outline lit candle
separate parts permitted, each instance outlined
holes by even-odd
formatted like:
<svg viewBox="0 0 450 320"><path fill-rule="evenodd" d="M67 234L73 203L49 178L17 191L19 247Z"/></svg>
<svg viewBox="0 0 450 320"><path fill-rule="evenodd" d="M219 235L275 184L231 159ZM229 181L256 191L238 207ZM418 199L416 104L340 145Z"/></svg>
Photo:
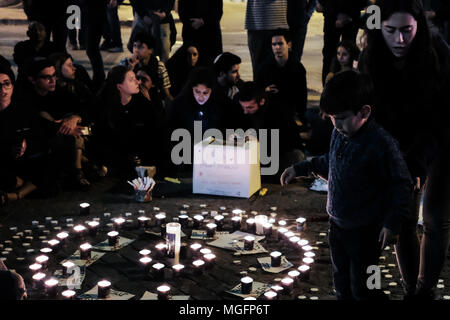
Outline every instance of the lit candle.
<svg viewBox="0 0 450 320"><path fill-rule="evenodd" d="M203 273L204 265L205 265L205 261L201 260L196 260L192 263L194 267L194 274L199 275Z"/></svg>
<svg viewBox="0 0 450 320"><path fill-rule="evenodd" d="M303 239L297 242L297 246L302 250L304 250L301 248L309 244L308 240Z"/></svg>
<svg viewBox="0 0 450 320"><path fill-rule="evenodd" d="M243 299L244 300L258 300L254 297L250 296Z"/></svg>
<svg viewBox="0 0 450 320"><path fill-rule="evenodd" d="M281 253L277 251L273 251L275 252L270 253L271 259L271 267L280 267L281 263Z"/></svg>
<svg viewBox="0 0 450 320"><path fill-rule="evenodd" d="M30 264L29 269L35 273L36 272L42 269L42 265L37 263L35 263L31 265Z"/></svg>
<svg viewBox="0 0 450 320"><path fill-rule="evenodd" d="M194 223L193 227L194 229L198 229L201 228L201 225L204 219L205 218L201 215L195 215L194 218Z"/></svg>
<svg viewBox="0 0 450 320"><path fill-rule="evenodd" d="M91 257L91 251L92 245L89 244L89 243L85 243L81 245L80 246L80 259L83 260L89 260Z"/></svg>
<svg viewBox="0 0 450 320"><path fill-rule="evenodd" d="M105 299L109 297L111 288L111 282L110 282L106 280L102 280L97 283L98 287L98 299Z"/></svg>
<svg viewBox="0 0 450 320"><path fill-rule="evenodd" d="M149 256L151 254L151 250L145 249L143 249L139 251L139 254L143 256Z"/></svg>
<svg viewBox="0 0 450 320"><path fill-rule="evenodd" d="M156 253L156 257L159 258L165 257L166 253L166 251L167 245L164 243L157 243L159 244L155 245Z"/></svg>
<svg viewBox="0 0 450 320"><path fill-rule="evenodd" d="M239 216L235 216L231 218L232 222L232 232L234 232L238 230L240 230L241 226L241 217Z"/></svg>
<svg viewBox="0 0 450 320"><path fill-rule="evenodd" d="M289 242L291 246L296 247L298 242L299 240L300 242L300 238L296 236L291 237L289 238Z"/></svg>
<svg viewBox="0 0 450 320"><path fill-rule="evenodd" d="M299 284L299 278L300 272L296 270L291 270L293 271L288 272L288 276L294 280L294 286L298 286Z"/></svg>
<svg viewBox="0 0 450 320"><path fill-rule="evenodd" d="M81 238L83 237L86 230L86 227L82 225L78 225L73 228L73 229L75 233L75 235L77 238Z"/></svg>
<svg viewBox="0 0 450 320"><path fill-rule="evenodd" d="M46 254L50 254L53 250L50 248L45 247L47 248L42 248L41 247L40 252Z"/></svg>
<svg viewBox="0 0 450 320"><path fill-rule="evenodd" d="M69 234L66 232L61 232L57 234L57 237L61 243L62 244L64 244L66 239L68 238Z"/></svg>
<svg viewBox="0 0 450 320"><path fill-rule="evenodd" d="M203 257L205 261L205 267L206 269L210 269L214 266L214 262L216 257L217 256L211 253L207 253L209 254L205 254Z"/></svg>
<svg viewBox="0 0 450 320"><path fill-rule="evenodd" d="M261 235L265 234L264 233L263 225L268 222L268 217L264 215L257 215L256 217L255 215L256 233L256 234Z"/></svg>
<svg viewBox="0 0 450 320"><path fill-rule="evenodd" d="M62 295L64 299L69 300L70 300L74 299L76 292L72 290L66 290L61 293L61 295Z"/></svg>
<svg viewBox="0 0 450 320"><path fill-rule="evenodd" d="M180 276L181 274L183 269L185 268L184 265L180 264L175 264L177 265L172 266L173 272L173 276L176 277Z"/></svg>
<svg viewBox="0 0 450 320"><path fill-rule="evenodd" d="M241 278L241 293L244 294L250 294L252 290L253 280L251 277L246 276L246 277Z"/></svg>
<svg viewBox="0 0 450 320"><path fill-rule="evenodd" d="M254 218L250 218L246 220L247 228L247 232L250 233L255 233L256 229L255 220Z"/></svg>
<svg viewBox="0 0 450 320"><path fill-rule="evenodd" d="M216 215L214 218L215 222L217 225L218 230L221 231L223 228L224 216L222 215Z"/></svg>
<svg viewBox="0 0 450 320"><path fill-rule="evenodd" d="M153 260L150 257L146 256L139 259L139 260L142 266L142 268L145 274L149 273L150 269L150 262Z"/></svg>
<svg viewBox="0 0 450 320"><path fill-rule="evenodd" d="M153 277L156 279L163 279L164 277L164 264L160 263L157 263L152 266L153 268Z"/></svg>
<svg viewBox="0 0 450 320"><path fill-rule="evenodd" d="M165 223L166 219L166 215L164 213L160 213L156 215L155 214L156 222L156 227L160 227Z"/></svg>
<svg viewBox="0 0 450 320"><path fill-rule="evenodd" d="M90 204L88 203L81 203L79 206L79 212L81 216L85 216L90 214Z"/></svg>
<svg viewBox="0 0 450 320"><path fill-rule="evenodd" d="M313 258L309 258L307 257L302 259L303 263L307 264L307 265L311 266L314 261L314 260Z"/></svg>
<svg viewBox="0 0 450 320"><path fill-rule="evenodd" d="M119 242L119 233L116 231L112 231L107 234L108 236L108 242L109 246L114 247L118 246Z"/></svg>
<svg viewBox="0 0 450 320"><path fill-rule="evenodd" d="M310 266L305 264L306 265L300 265L302 266L298 267L298 271L300 271L300 277L299 275L300 280L304 281L308 281L310 277Z"/></svg>
<svg viewBox="0 0 450 320"><path fill-rule="evenodd" d="M286 228L282 227L281 227L279 228L278 229L278 239L279 241L283 239L285 235L288 231Z"/></svg>
<svg viewBox="0 0 450 320"><path fill-rule="evenodd" d="M139 218L138 216L138 221L141 228L147 228L149 226L150 218L149 218L145 216L140 216Z"/></svg>
<svg viewBox="0 0 450 320"><path fill-rule="evenodd" d="M95 221L90 221L89 223L88 221L89 231L90 235L95 236L97 235L98 230L99 222Z"/></svg>
<svg viewBox="0 0 450 320"><path fill-rule="evenodd" d="M286 277L281 280L281 284L284 289L283 292L285 295L289 295L292 293L294 280L293 279L289 277Z"/></svg>
<svg viewBox="0 0 450 320"><path fill-rule="evenodd" d="M281 227L285 227L287 223L286 222L285 220L279 220L278 225Z"/></svg>
<svg viewBox="0 0 450 320"><path fill-rule="evenodd" d="M284 289L283 287L278 285L275 285L270 288L277 293L278 296Z"/></svg>
<svg viewBox="0 0 450 320"><path fill-rule="evenodd" d="M297 230L300 232L305 230L306 224L306 219L302 217L300 217L296 219L297 225Z"/></svg>
<svg viewBox="0 0 450 320"><path fill-rule="evenodd" d="M195 259L196 257L197 259L200 255L199 256L199 251L202 246L202 245L198 243L195 243L190 246L191 257Z"/></svg>
<svg viewBox="0 0 450 320"><path fill-rule="evenodd" d="M244 250L253 250L254 246L255 237L251 236L246 236L244 239Z"/></svg>
<svg viewBox="0 0 450 320"><path fill-rule="evenodd" d="M264 293L264 295L265 299L268 300L276 300L278 298L278 294L274 291L270 290Z"/></svg>
<svg viewBox="0 0 450 320"><path fill-rule="evenodd" d="M290 238L295 236L295 234L291 231L287 231L289 232L284 233L284 239L288 240Z"/></svg>
<svg viewBox="0 0 450 320"><path fill-rule="evenodd" d="M304 256L308 258L313 258L315 257L315 253L311 251L308 251L304 253Z"/></svg>
<svg viewBox="0 0 450 320"><path fill-rule="evenodd" d="M60 241L55 239L51 239L53 240L48 241L48 243L52 249L56 252L60 247Z"/></svg>
<svg viewBox="0 0 450 320"><path fill-rule="evenodd" d="M169 296L170 288L168 285L162 285L158 287L157 286L157 290L158 294L157 293L158 300L169 300Z"/></svg>
<svg viewBox="0 0 450 320"><path fill-rule="evenodd" d="M210 238L214 237L217 225L213 223L210 223L206 225L207 229L207 237Z"/></svg>
<svg viewBox="0 0 450 320"><path fill-rule="evenodd" d="M35 261L39 264L43 266L42 267L44 270L47 266L47 262L48 264L49 257L45 255L41 255L37 257L36 257Z"/></svg>
<svg viewBox="0 0 450 320"><path fill-rule="evenodd" d="M239 217L241 216L243 211L240 209L234 209L233 211L232 209L232 214L235 216L239 216Z"/></svg>
<svg viewBox="0 0 450 320"><path fill-rule="evenodd" d="M33 281L33 285L35 289L40 289L44 288L44 280L46 277L45 273L39 272L32 276Z"/></svg>
<svg viewBox="0 0 450 320"><path fill-rule="evenodd" d="M60 282L54 278L50 278L49 280L45 281L45 284L47 295L51 297L56 297L57 293L58 283Z"/></svg>
<svg viewBox="0 0 450 320"><path fill-rule="evenodd" d="M72 274L72 270L74 269L75 265L72 261L67 261L62 264L63 268L63 276L68 276Z"/></svg>
<svg viewBox="0 0 450 320"><path fill-rule="evenodd" d="M188 225L188 219L189 217L187 215L183 214L181 215L179 215L179 222L182 228L186 228Z"/></svg>
<svg viewBox="0 0 450 320"><path fill-rule="evenodd" d="M266 238L267 241L270 236L271 236L272 232L272 224L270 223L265 223L263 226L264 230L264 234Z"/></svg>
<svg viewBox="0 0 450 320"><path fill-rule="evenodd" d="M125 219L121 217L114 219L114 229L117 230L121 230L124 223L125 223Z"/></svg>

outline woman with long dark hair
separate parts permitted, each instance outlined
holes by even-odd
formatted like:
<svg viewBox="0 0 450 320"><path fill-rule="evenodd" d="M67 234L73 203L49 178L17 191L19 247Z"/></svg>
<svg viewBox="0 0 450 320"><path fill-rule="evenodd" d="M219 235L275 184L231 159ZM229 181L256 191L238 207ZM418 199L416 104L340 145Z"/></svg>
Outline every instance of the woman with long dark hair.
<svg viewBox="0 0 450 320"><path fill-rule="evenodd" d="M366 46L362 54L359 64L361 71L370 75L374 83L376 101L374 105L374 115L376 120L397 139L407 162L411 175L416 179L416 188L410 216L405 218L396 248L397 258L402 278L406 298L417 296L424 298L434 298L434 289L445 261L449 242L450 220L450 138L448 121L449 89L449 48L440 37L431 37L427 24L421 0L379 0L375 2L381 9L381 29L366 30ZM424 196L423 211L423 236L420 244L417 235L418 208L423 191Z"/></svg>

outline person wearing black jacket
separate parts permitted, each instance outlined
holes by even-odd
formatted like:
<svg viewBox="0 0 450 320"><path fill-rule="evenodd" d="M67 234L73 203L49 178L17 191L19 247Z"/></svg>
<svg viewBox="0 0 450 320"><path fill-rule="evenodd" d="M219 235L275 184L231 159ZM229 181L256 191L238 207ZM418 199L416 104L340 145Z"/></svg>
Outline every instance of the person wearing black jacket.
<svg viewBox="0 0 450 320"><path fill-rule="evenodd" d="M205 63L212 64L214 59L223 51L222 42L222 36L220 23L223 13L223 0L180 0L178 4L178 8L180 19L183 24L183 28L182 33L183 43L192 43L196 45L201 53Z"/></svg>
<svg viewBox="0 0 450 320"><path fill-rule="evenodd" d="M441 34L448 44L450 43L449 24L450 26L450 2L445 0L422 0L424 6L425 14L429 23L432 32L437 32L441 33Z"/></svg>

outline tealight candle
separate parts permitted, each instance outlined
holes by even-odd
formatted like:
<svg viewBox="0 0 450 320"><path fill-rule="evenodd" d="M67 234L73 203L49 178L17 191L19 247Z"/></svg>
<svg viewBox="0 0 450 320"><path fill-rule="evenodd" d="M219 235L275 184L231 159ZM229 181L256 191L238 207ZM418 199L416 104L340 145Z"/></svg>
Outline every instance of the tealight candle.
<svg viewBox="0 0 450 320"><path fill-rule="evenodd" d="M74 269L75 265L72 261L67 261L62 264L63 268L63 274L64 276L68 276L68 275L72 274L72 270Z"/></svg>
<svg viewBox="0 0 450 320"><path fill-rule="evenodd" d="M69 300L75 299L74 298L74 297L76 293L75 291L71 290L66 290L61 293L61 295L62 295L64 299Z"/></svg>
<svg viewBox="0 0 450 320"><path fill-rule="evenodd" d="M143 256L149 256L151 254L151 250L145 249L143 249L139 251L139 254Z"/></svg>
<svg viewBox="0 0 450 320"><path fill-rule="evenodd" d="M288 239L295 236L295 234L291 231L289 231L284 234L285 239Z"/></svg>
<svg viewBox="0 0 450 320"><path fill-rule="evenodd" d="M253 250L254 246L255 237L251 236L246 236L244 239L244 250Z"/></svg>
<svg viewBox="0 0 450 320"><path fill-rule="evenodd" d="M207 229L207 237L210 238L214 237L217 225L213 223L210 223L206 225Z"/></svg>
<svg viewBox="0 0 450 320"><path fill-rule="evenodd" d="M46 254L50 254L53 250L50 248L46 248L48 247L40 249L40 252Z"/></svg>
<svg viewBox="0 0 450 320"><path fill-rule="evenodd" d="M180 276L182 272L183 269L185 268L184 265L180 264L175 264L177 265L172 266L173 271L173 275L176 277Z"/></svg>
<svg viewBox="0 0 450 320"><path fill-rule="evenodd" d="M281 253L277 251L273 251L275 252L270 253L271 259L271 267L280 267L281 263Z"/></svg>
<svg viewBox="0 0 450 320"><path fill-rule="evenodd" d="M193 228L195 229L199 229L201 227L202 221L203 223L204 217L201 215L195 215L194 218L194 223Z"/></svg>
<svg viewBox="0 0 450 320"><path fill-rule="evenodd" d="M48 243L53 250L54 248L54 251L58 251L56 250L59 249L60 241L55 239L51 239L53 240L48 241Z"/></svg>
<svg viewBox="0 0 450 320"><path fill-rule="evenodd" d="M191 257L193 258L197 258L201 255L199 255L199 251L202 246L202 245L198 243L195 243L190 246Z"/></svg>
<svg viewBox="0 0 450 320"><path fill-rule="evenodd" d="M304 263L308 265L312 265L312 264L314 261L314 259L306 257L307 258L304 258L302 259L303 263Z"/></svg>
<svg viewBox="0 0 450 320"><path fill-rule="evenodd" d="M73 228L73 229L75 233L75 235L77 238L81 238L83 237L86 230L86 227L82 225L78 225Z"/></svg>
<svg viewBox="0 0 450 320"><path fill-rule="evenodd" d="M96 221L90 221L89 223L88 221L89 231L90 235L95 236L96 236L98 231L98 227L100 223Z"/></svg>
<svg viewBox="0 0 450 320"><path fill-rule="evenodd" d="M200 249L200 254L203 255L209 254L213 252L211 250L207 248L202 248L204 249Z"/></svg>
<svg viewBox="0 0 450 320"><path fill-rule="evenodd" d="M285 220L280 220L279 219L278 224L280 227L285 227L287 223Z"/></svg>
<svg viewBox="0 0 450 320"><path fill-rule="evenodd" d="M234 209L233 211L232 209L232 214L235 216L239 216L239 218L242 214L244 212L240 209Z"/></svg>
<svg viewBox="0 0 450 320"><path fill-rule="evenodd" d="M216 215L214 218L216 224L219 231L221 231L223 228L224 216L222 215Z"/></svg>
<svg viewBox="0 0 450 320"><path fill-rule="evenodd" d="M304 253L304 256L308 258L313 258L315 257L315 253L311 251L308 251Z"/></svg>
<svg viewBox="0 0 450 320"><path fill-rule="evenodd" d="M49 257L45 255L41 255L37 257L36 257L35 261L39 264L42 265L42 268L46 268L47 266L47 262L48 264Z"/></svg>
<svg viewBox="0 0 450 320"><path fill-rule="evenodd" d="M254 218L250 218L246 220L247 228L247 232L250 233L255 233L256 229L255 220Z"/></svg>
<svg viewBox="0 0 450 320"><path fill-rule="evenodd" d="M85 216L90 214L90 204L88 203L81 203L79 206L79 212L81 216Z"/></svg>
<svg viewBox="0 0 450 320"><path fill-rule="evenodd" d="M265 234L264 233L263 225L268 222L268 217L265 215L259 215L255 216L256 234L261 235Z"/></svg>
<svg viewBox="0 0 450 320"><path fill-rule="evenodd" d="M141 216L137 218L139 219L138 220L140 227L145 228L147 228L149 224L150 220L151 219L145 216Z"/></svg>
<svg viewBox="0 0 450 320"><path fill-rule="evenodd" d="M119 243L119 233L116 231L112 231L107 234L108 236L108 242L109 246L114 247L116 247Z"/></svg>
<svg viewBox="0 0 450 320"><path fill-rule="evenodd" d="M143 268L144 273L149 273L150 269L150 262L153 260L150 257L146 256L139 259L139 260Z"/></svg>
<svg viewBox="0 0 450 320"><path fill-rule="evenodd" d="M278 228L278 240L282 240L285 235L288 231L286 228L282 227Z"/></svg>
<svg viewBox="0 0 450 320"><path fill-rule="evenodd" d="M294 286L298 286L299 284L299 278L300 272L296 270L291 270L293 271L288 272L288 276L294 280Z"/></svg>
<svg viewBox="0 0 450 320"><path fill-rule="evenodd" d="M268 300L276 300L278 298L278 294L274 291L270 290L264 293L264 295L265 299Z"/></svg>
<svg viewBox="0 0 450 320"><path fill-rule="evenodd" d="M252 290L253 280L251 277L246 276L246 277L241 278L241 293L244 294L250 294Z"/></svg>
<svg viewBox="0 0 450 320"><path fill-rule="evenodd" d="M156 222L156 227L161 227L166 221L166 215L164 213L160 213L156 215L155 214Z"/></svg>
<svg viewBox="0 0 450 320"><path fill-rule="evenodd" d="M277 295L281 293L283 293L281 292L285 289L283 287L278 285L275 285L270 288L277 293Z"/></svg>
<svg viewBox="0 0 450 320"><path fill-rule="evenodd" d="M298 240L297 244L300 249L303 250L302 247L303 247L309 244L308 240L303 239L299 241Z"/></svg>
<svg viewBox="0 0 450 320"><path fill-rule="evenodd" d="M40 289L44 288L44 280L46 277L45 273L39 272L32 276L33 281L33 285L35 289Z"/></svg>
<svg viewBox="0 0 450 320"><path fill-rule="evenodd" d="M45 281L45 284L47 295L51 297L55 297L57 294L57 290L59 281L54 278L50 278L49 280Z"/></svg>
<svg viewBox="0 0 450 320"><path fill-rule="evenodd" d="M211 253L208 253L203 256L205 263L205 268L207 269L211 269L213 267L216 256L217 255L215 255Z"/></svg>
<svg viewBox="0 0 450 320"><path fill-rule="evenodd" d="M161 263L157 263L152 266L153 268L153 275L155 279L163 279L164 277L164 269L165 265Z"/></svg>
<svg viewBox="0 0 450 320"><path fill-rule="evenodd" d="M188 219L189 217L187 215L183 214L181 215L179 215L179 222L182 228L184 228L188 226Z"/></svg>
<svg viewBox="0 0 450 320"><path fill-rule="evenodd" d="M296 247L298 242L299 240L300 242L300 238L298 236L295 236L291 237L288 239L291 246Z"/></svg>
<svg viewBox="0 0 450 320"><path fill-rule="evenodd" d="M83 260L89 260L91 257L91 251L92 245L89 244L89 243L85 243L81 245L80 246L80 259Z"/></svg>
<svg viewBox="0 0 450 320"><path fill-rule="evenodd" d="M250 296L243 299L244 300L258 300L254 297Z"/></svg>
<svg viewBox="0 0 450 320"><path fill-rule="evenodd" d="M35 263L31 265L30 264L29 268L32 272L36 272L42 269L42 265L37 263Z"/></svg>
<svg viewBox="0 0 450 320"><path fill-rule="evenodd" d="M66 239L68 238L69 234L66 232L61 232L57 234L57 237L61 243L62 244L64 244Z"/></svg>
<svg viewBox="0 0 450 320"><path fill-rule="evenodd" d="M205 261L201 260L196 260L192 263L194 267L194 273L197 275L199 275L203 273L204 265L205 265Z"/></svg>
<svg viewBox="0 0 450 320"><path fill-rule="evenodd" d="M234 232L238 230L240 230L241 226L241 217L239 216L235 216L231 218L232 224L232 232Z"/></svg>
<svg viewBox="0 0 450 320"><path fill-rule="evenodd" d="M306 224L306 219L302 217L300 217L296 219L297 225L297 230L300 232L305 230Z"/></svg>
<svg viewBox="0 0 450 320"><path fill-rule="evenodd" d="M300 272L300 277L299 275L300 280L304 281L308 281L310 277L310 266L305 264L306 265L301 265L298 269Z"/></svg>
<svg viewBox="0 0 450 320"><path fill-rule="evenodd" d="M101 299L105 299L109 297L111 288L111 282L110 282L106 280L102 280L97 283L98 287L98 298Z"/></svg>
<svg viewBox="0 0 450 320"><path fill-rule="evenodd" d="M286 277L281 280L282 287L284 288L283 292L285 295L289 295L292 293L294 280L293 279L289 277Z"/></svg>
<svg viewBox="0 0 450 320"><path fill-rule="evenodd" d="M120 217L118 218L117 218L113 220L114 222L114 229L117 230L121 230L124 223L125 223L125 219L121 217Z"/></svg>
<svg viewBox="0 0 450 320"><path fill-rule="evenodd" d="M272 233L272 224L270 223L266 223L263 225L264 233L264 234L266 238L267 241L268 239Z"/></svg>
<svg viewBox="0 0 450 320"><path fill-rule="evenodd" d="M166 251L167 245L164 243L157 243L159 244L155 245L156 253L156 257L161 258L165 256L166 255Z"/></svg>
<svg viewBox="0 0 450 320"><path fill-rule="evenodd" d="M170 288L168 285L162 285L158 287L157 286L157 290L158 294L157 293L158 300L169 300L169 296Z"/></svg>
<svg viewBox="0 0 450 320"><path fill-rule="evenodd" d="M216 218L214 217L218 215L218 212L216 211L211 211L210 214L212 218Z"/></svg>

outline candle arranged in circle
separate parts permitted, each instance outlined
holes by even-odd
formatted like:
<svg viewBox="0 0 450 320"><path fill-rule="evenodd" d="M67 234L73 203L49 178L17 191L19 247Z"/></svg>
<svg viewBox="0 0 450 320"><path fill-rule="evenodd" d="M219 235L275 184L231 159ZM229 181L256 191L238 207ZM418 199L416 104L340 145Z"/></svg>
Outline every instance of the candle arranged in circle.
<svg viewBox="0 0 450 320"><path fill-rule="evenodd" d="M246 277L241 278L241 293L244 294L250 294L252 290L253 283L253 279L250 277L246 276Z"/></svg>
<svg viewBox="0 0 450 320"><path fill-rule="evenodd" d="M166 251L167 245L164 243L159 243L155 245L156 253L156 257L161 258L165 256L166 255Z"/></svg>
<svg viewBox="0 0 450 320"><path fill-rule="evenodd" d="M205 262L206 261L200 260L196 260L192 263L194 267L194 273L197 275L202 274L204 268Z"/></svg>
<svg viewBox="0 0 450 320"><path fill-rule="evenodd" d="M278 296L278 294L274 291L270 290L264 293L264 295L265 299L268 300L276 300Z"/></svg>
<svg viewBox="0 0 450 320"><path fill-rule="evenodd" d="M213 223L210 223L206 225L207 229L207 237L210 238L214 237L217 225Z"/></svg>
<svg viewBox="0 0 450 320"><path fill-rule="evenodd" d="M208 254L204 254L203 259L204 257L205 265L205 266L207 269L211 269L213 267L215 259L216 259L216 255L215 255L211 253L206 253Z"/></svg>
<svg viewBox="0 0 450 320"><path fill-rule="evenodd" d="M282 286L278 285L273 285L275 286L270 286L272 287L270 288L278 294L283 293L281 292L285 289Z"/></svg>
<svg viewBox="0 0 450 320"><path fill-rule="evenodd" d="M98 298L101 299L105 299L109 297L111 288L111 282L106 280L102 280L97 283L98 287Z"/></svg>
<svg viewBox="0 0 450 320"><path fill-rule="evenodd" d="M201 215L195 215L193 219L194 223L193 228L195 229L199 229L201 226L204 219L205 218Z"/></svg>
<svg viewBox="0 0 450 320"><path fill-rule="evenodd" d="M158 292L157 296L158 300L169 300L169 296L170 288L168 285L162 285L158 287L157 288L157 292Z"/></svg>
<svg viewBox="0 0 450 320"><path fill-rule="evenodd" d="M296 219L297 226L297 230L300 231L304 231L306 226L306 219L302 217L300 217Z"/></svg>
<svg viewBox="0 0 450 320"><path fill-rule="evenodd" d="M108 242L109 246L114 247L118 246L119 242L119 233L116 231L112 231L107 234L108 236Z"/></svg>
<svg viewBox="0 0 450 320"><path fill-rule="evenodd" d="M293 237L296 235L291 231L289 231L285 233L284 234L285 239L289 241L289 238Z"/></svg>
<svg viewBox="0 0 450 320"><path fill-rule="evenodd" d="M63 268L63 276L69 276L71 274L75 267L75 264L71 261L67 261L62 264Z"/></svg>
<svg viewBox="0 0 450 320"><path fill-rule="evenodd" d="M293 271L288 272L288 276L294 280L294 286L298 286L299 282L299 280L300 272L296 270L291 270Z"/></svg>
<svg viewBox="0 0 450 320"><path fill-rule="evenodd" d="M57 234L57 237L61 243L62 245L68 237L70 235L66 232L61 232Z"/></svg>
<svg viewBox="0 0 450 320"><path fill-rule="evenodd" d="M157 263L152 266L153 268L153 275L155 279L160 279L164 278L164 264L160 263Z"/></svg>
<svg viewBox="0 0 450 320"><path fill-rule="evenodd" d="M313 258L309 258L307 257L302 259L303 263L304 263L310 266L314 263L314 259Z"/></svg>
<svg viewBox="0 0 450 320"><path fill-rule="evenodd" d="M99 222L95 221L90 221L89 223L88 221L89 233L93 236L97 235L98 230Z"/></svg>
<svg viewBox="0 0 450 320"><path fill-rule="evenodd" d="M185 268L184 265L180 264L175 264L177 265L172 266L173 271L173 275L176 276L180 276L183 269Z"/></svg>
<svg viewBox="0 0 450 320"><path fill-rule="evenodd" d="M282 254L280 252L276 251L270 253L271 261L271 267L280 267L281 263L281 258Z"/></svg>
<svg viewBox="0 0 450 320"><path fill-rule="evenodd" d="M59 240L53 239L49 241L48 242L48 243L52 249L56 252L59 248L59 246L61 242Z"/></svg>
<svg viewBox="0 0 450 320"><path fill-rule="evenodd" d="M280 227L285 227L287 223L285 220L280 220L279 219L278 224Z"/></svg>
<svg viewBox="0 0 450 320"><path fill-rule="evenodd" d="M286 277L281 280L281 284L284 289L284 291L283 289L284 294L289 295L292 293L294 280L293 279L289 277Z"/></svg>
<svg viewBox="0 0 450 320"><path fill-rule="evenodd" d="M299 247L302 251L303 249L303 247L309 244L308 240L302 239L301 240L297 242L298 249Z"/></svg>
<svg viewBox="0 0 450 320"><path fill-rule="evenodd" d="M315 257L315 253L311 251L308 251L304 253L304 256L308 258L313 258Z"/></svg>
<svg viewBox="0 0 450 320"><path fill-rule="evenodd" d="M149 226L150 218L149 218L145 216L141 216L137 218L139 219L138 220L140 227L145 228Z"/></svg>
<svg viewBox="0 0 450 320"><path fill-rule="evenodd" d="M79 206L79 212L81 216L85 216L90 214L90 204L88 203L81 203Z"/></svg>
<svg viewBox="0 0 450 320"><path fill-rule="evenodd" d="M85 235L86 227L82 225L76 225L73 229L76 237L83 237Z"/></svg>
<svg viewBox="0 0 450 320"><path fill-rule="evenodd" d="M149 256L151 254L151 250L145 249L143 249L139 251L139 254L143 256Z"/></svg>
<svg viewBox="0 0 450 320"><path fill-rule="evenodd" d="M164 223L165 225L166 219L166 215L164 213L160 213L156 215L155 214L156 223L156 227L161 227Z"/></svg>
<svg viewBox="0 0 450 320"><path fill-rule="evenodd" d="M300 272L299 278L300 276L300 280L304 280L305 281L309 280L310 276L310 266L305 264L298 267L298 271Z"/></svg>
<svg viewBox="0 0 450 320"><path fill-rule="evenodd" d="M289 230L283 227L279 227L281 228L278 228L278 240L280 240L284 239L285 235L288 231Z"/></svg>
<svg viewBox="0 0 450 320"><path fill-rule="evenodd" d="M196 258L200 257L200 248L202 248L202 245L198 243L195 243L191 245L190 248L192 258Z"/></svg>
<svg viewBox="0 0 450 320"><path fill-rule="evenodd" d="M54 278L51 278L45 281L45 283L46 291L48 296L53 297L55 297L57 294L57 290L59 281L58 280Z"/></svg>
<svg viewBox="0 0 450 320"><path fill-rule="evenodd" d="M185 214L181 214L180 216L179 214L178 220L179 218L179 222L182 228L186 228L188 225L188 219L189 217Z"/></svg>
<svg viewBox="0 0 450 320"><path fill-rule="evenodd" d="M223 215L216 215L214 218L215 222L217 226L217 229L221 231L223 229L224 217Z"/></svg>
<svg viewBox="0 0 450 320"><path fill-rule="evenodd" d="M61 293L61 294L63 298L67 300L71 300L74 299L76 292L72 290L66 290Z"/></svg>
<svg viewBox="0 0 450 320"><path fill-rule="evenodd" d="M33 263L35 264L30 265L29 268L31 271L35 273L36 272L42 269L42 265L38 263Z"/></svg>
<svg viewBox="0 0 450 320"><path fill-rule="evenodd" d="M121 230L124 223L125 223L125 219L121 217L120 217L118 218L117 218L113 220L114 222L114 229L117 230Z"/></svg>
<svg viewBox="0 0 450 320"><path fill-rule="evenodd" d="M251 236L247 236L245 237L244 238L244 250L253 250L254 246L255 237Z"/></svg>
<svg viewBox="0 0 450 320"><path fill-rule="evenodd" d="M232 222L232 232L239 230L240 230L241 226L241 217L239 216L234 216L234 218L233 216L231 220Z"/></svg>
<svg viewBox="0 0 450 320"><path fill-rule="evenodd" d="M247 232L250 233L255 233L256 229L255 220L254 218L250 218L246 220L247 228Z"/></svg>
<svg viewBox="0 0 450 320"><path fill-rule="evenodd" d="M85 244L80 245L80 259L83 260L89 260L91 257L91 251L92 245L88 243L83 243Z"/></svg>
<svg viewBox="0 0 450 320"><path fill-rule="evenodd" d="M244 212L240 209L234 209L233 211L232 209L232 214L235 216L239 216L239 218L242 214Z"/></svg>
<svg viewBox="0 0 450 320"><path fill-rule="evenodd" d="M270 223L265 223L263 226L264 234L266 238L270 237L272 233L272 224Z"/></svg>
<svg viewBox="0 0 450 320"><path fill-rule="evenodd" d="M51 248L45 247L46 248L42 248L41 247L40 252L44 254L48 254L52 253L53 250Z"/></svg>
<svg viewBox="0 0 450 320"><path fill-rule="evenodd" d="M264 233L264 229L263 227L268 221L268 217L265 215L258 215L256 216L255 216L256 234L261 235L265 234Z"/></svg>
<svg viewBox="0 0 450 320"><path fill-rule="evenodd" d="M295 247L297 246L298 241L300 241L300 238L297 236L293 236L288 239L290 244Z"/></svg>
<svg viewBox="0 0 450 320"><path fill-rule="evenodd" d="M146 256L139 259L139 260L142 266L144 273L148 273L150 270L150 262L153 260L150 257Z"/></svg>
<svg viewBox="0 0 450 320"><path fill-rule="evenodd" d="M39 264L42 265L42 268L46 268L47 266L47 262L48 264L49 257L45 255L41 255L37 257L36 257L35 261Z"/></svg>
<svg viewBox="0 0 450 320"><path fill-rule="evenodd" d="M45 273L39 272L32 276L33 281L33 285L36 289L40 289L44 288L44 280L46 277Z"/></svg>

